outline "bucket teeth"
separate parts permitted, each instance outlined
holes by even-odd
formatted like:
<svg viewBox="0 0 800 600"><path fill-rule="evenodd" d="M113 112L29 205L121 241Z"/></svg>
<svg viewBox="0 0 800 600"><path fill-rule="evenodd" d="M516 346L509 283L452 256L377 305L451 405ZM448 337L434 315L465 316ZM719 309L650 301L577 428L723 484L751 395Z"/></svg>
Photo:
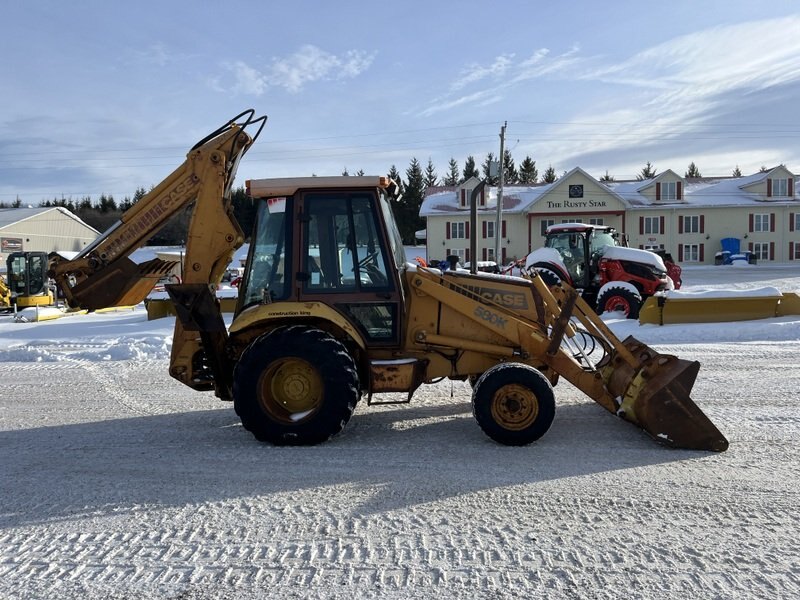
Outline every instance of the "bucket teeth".
<svg viewBox="0 0 800 600"><path fill-rule="evenodd" d="M682 360L670 355L659 354L635 339L629 338L623 343L640 362L638 368L629 370L627 380L622 382L618 376L608 382L617 389L609 389L621 401L617 413L620 417L637 425L662 444L678 448L721 452L727 449L728 441L712 422L692 400L690 394L700 368L699 362Z"/></svg>

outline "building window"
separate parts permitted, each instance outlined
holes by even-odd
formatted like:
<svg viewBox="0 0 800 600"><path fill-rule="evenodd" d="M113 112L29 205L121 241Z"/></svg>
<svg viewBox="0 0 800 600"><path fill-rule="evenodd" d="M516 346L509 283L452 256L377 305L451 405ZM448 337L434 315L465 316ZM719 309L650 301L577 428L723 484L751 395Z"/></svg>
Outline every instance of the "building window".
<svg viewBox="0 0 800 600"><path fill-rule="evenodd" d="M568 219L562 219L562 223L581 223L583 222L582 218L572 218Z"/></svg>
<svg viewBox="0 0 800 600"><path fill-rule="evenodd" d="M486 237L489 238L494 238L495 236L495 227L496 223L493 221L486 221L486 229L487 233Z"/></svg>
<svg viewBox="0 0 800 600"><path fill-rule="evenodd" d="M753 244L753 252L757 259L762 260L770 260L770 242L757 242Z"/></svg>
<svg viewBox="0 0 800 600"><path fill-rule="evenodd" d="M770 214L753 214L753 232L770 232Z"/></svg>
<svg viewBox="0 0 800 600"><path fill-rule="evenodd" d="M790 260L800 260L800 243L791 242L790 245Z"/></svg>
<svg viewBox="0 0 800 600"><path fill-rule="evenodd" d="M664 250L665 249L664 244L645 244L644 247L645 250L654 251Z"/></svg>
<svg viewBox="0 0 800 600"><path fill-rule="evenodd" d="M660 234L660 217L643 217L643 234Z"/></svg>
<svg viewBox="0 0 800 600"><path fill-rule="evenodd" d="M663 202L663 200L677 200L676 182L663 182L659 185L661 186L660 198Z"/></svg>
<svg viewBox="0 0 800 600"><path fill-rule="evenodd" d="M486 260L489 261L495 261L495 249L493 248L487 248L486 251Z"/></svg>
<svg viewBox="0 0 800 600"><path fill-rule="evenodd" d="M799 212L792 215L790 214L791 217L793 221L793 223L790 227L790 231L800 231L800 212Z"/></svg>
<svg viewBox="0 0 800 600"><path fill-rule="evenodd" d="M543 237L546 236L546 231L548 227L555 224L555 220L553 219L543 219L541 222L541 234Z"/></svg>
<svg viewBox="0 0 800 600"><path fill-rule="evenodd" d="M602 218L589 218L589 223L593 225L604 225L604 219Z"/></svg>
<svg viewBox="0 0 800 600"><path fill-rule="evenodd" d="M462 264L462 265L466 262L465 259L465 249L452 249L451 251L451 255L459 256L458 257L458 262Z"/></svg>
<svg viewBox="0 0 800 600"><path fill-rule="evenodd" d="M687 263L696 262L700 262L700 251L699 244L683 244L682 247L682 261Z"/></svg>
<svg viewBox="0 0 800 600"><path fill-rule="evenodd" d="M788 197L788 181L785 177L781 179L772 179L771 190L771 197Z"/></svg>
<svg viewBox="0 0 800 600"><path fill-rule="evenodd" d="M683 216L683 233L700 233L700 218L697 214L693 216Z"/></svg>
<svg viewBox="0 0 800 600"><path fill-rule="evenodd" d="M451 222L451 238L456 239L463 239L466 237L465 232L465 222Z"/></svg>

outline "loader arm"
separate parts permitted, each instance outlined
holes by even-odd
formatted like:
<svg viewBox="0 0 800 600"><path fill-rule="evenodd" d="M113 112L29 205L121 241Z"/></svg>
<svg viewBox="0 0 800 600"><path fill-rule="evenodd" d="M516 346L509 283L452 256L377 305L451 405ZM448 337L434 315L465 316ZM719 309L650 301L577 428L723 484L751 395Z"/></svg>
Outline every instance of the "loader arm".
<svg viewBox="0 0 800 600"><path fill-rule="evenodd" d="M474 321L476 325L489 330L507 342L490 345L452 339L424 332L416 339L419 344L450 345L493 355L502 360L517 360L538 368L554 383L562 376L608 411L640 427L656 440L666 445L683 448L722 451L728 447L727 440L689 396L699 369L699 364L659 353L632 337L620 341L572 287L568 286L549 288L535 272L530 277L531 292L538 309L536 319L526 318L508 307L476 295L469 288L450 282L445 283L440 275L428 269L418 268L410 284L420 293L432 296L447 307ZM579 335L590 337L602 353L602 359L593 362L575 338Z"/></svg>
<svg viewBox="0 0 800 600"><path fill-rule="evenodd" d="M244 233L233 215L231 189L240 159L256 140L266 121L266 116L256 117L253 109L242 113L198 142L187 155L186 161L132 207L122 215L121 219L72 260L52 259L49 272L71 307L93 310L114 306L139 304L148 295L157 281L176 264L159 258L137 265L129 257L133 251L143 246L172 217L188 207L190 211L182 283L166 286L178 313L173 340L170 374L194 389L207 390L216 387L219 396L230 397L230 368L224 361L227 335L215 291L235 251L244 241ZM258 128L252 137L245 130L252 126Z"/></svg>

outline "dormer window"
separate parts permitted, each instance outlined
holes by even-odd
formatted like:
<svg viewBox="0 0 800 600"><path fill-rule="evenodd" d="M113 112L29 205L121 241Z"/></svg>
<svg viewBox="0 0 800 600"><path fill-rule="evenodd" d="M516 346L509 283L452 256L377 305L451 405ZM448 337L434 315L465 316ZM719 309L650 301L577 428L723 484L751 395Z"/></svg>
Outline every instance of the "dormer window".
<svg viewBox="0 0 800 600"><path fill-rule="evenodd" d="M471 189L462 188L460 191L460 203L461 207L466 208L470 208L470 202L472 193ZM485 190L482 189L477 200L479 206L485 206Z"/></svg>
<svg viewBox="0 0 800 600"><path fill-rule="evenodd" d="M787 178L773 178L768 180L768 184L767 197L787 197L791 195L791 180Z"/></svg>
<svg viewBox="0 0 800 600"><path fill-rule="evenodd" d="M682 182L670 182L666 181L662 182L656 183L656 201L678 201L682 199Z"/></svg>
<svg viewBox="0 0 800 600"><path fill-rule="evenodd" d="M661 201L677 200L676 182L661 182Z"/></svg>

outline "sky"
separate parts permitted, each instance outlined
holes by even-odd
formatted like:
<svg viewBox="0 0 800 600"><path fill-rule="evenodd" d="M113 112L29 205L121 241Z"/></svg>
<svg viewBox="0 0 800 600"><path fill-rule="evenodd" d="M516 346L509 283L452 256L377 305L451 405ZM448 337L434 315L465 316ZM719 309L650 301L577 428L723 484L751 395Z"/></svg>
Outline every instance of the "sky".
<svg viewBox="0 0 800 600"><path fill-rule="evenodd" d="M189 1L118 3L96 1L23 3L2 0L0 148L0 202L37 206L44 200L132 196L137 187L151 188L182 163L192 145L247 108L268 116L267 126L238 169L237 183L253 178L388 172L393 165L404 175L413 157L445 176L451 157L462 170L468 155L481 164L489 152L499 154L501 127L506 124L505 144L518 166L527 155L536 161L540 174L551 165L559 175L578 166L598 178L607 172L617 180L634 179L648 161L660 172L669 168L682 175L693 161L704 176L728 176L738 166L744 175L780 164L800 173L798 99L800 92L800 6L791 1L676 1L660 3L580 1L553 3L510 0L499 5L484 3L319 1L194 3Z"/></svg>

